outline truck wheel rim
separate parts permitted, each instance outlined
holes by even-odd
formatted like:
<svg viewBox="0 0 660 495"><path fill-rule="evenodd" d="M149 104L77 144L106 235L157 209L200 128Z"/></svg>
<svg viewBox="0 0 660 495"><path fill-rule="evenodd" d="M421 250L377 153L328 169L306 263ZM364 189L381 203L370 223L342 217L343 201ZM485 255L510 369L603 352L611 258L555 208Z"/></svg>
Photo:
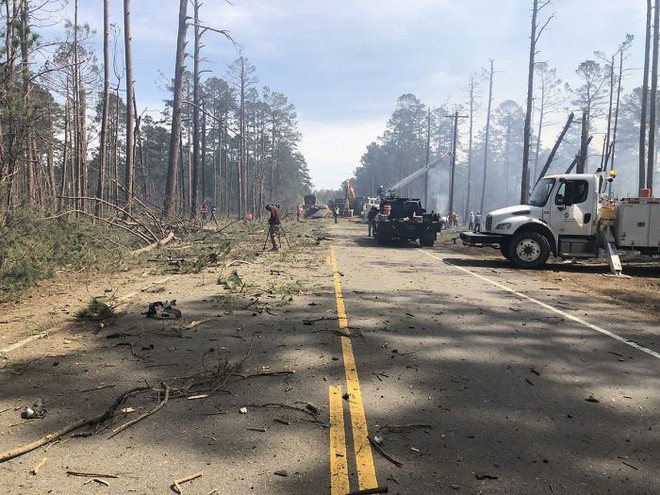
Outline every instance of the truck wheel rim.
<svg viewBox="0 0 660 495"><path fill-rule="evenodd" d="M521 260L528 261L534 261L540 256L541 250L540 244L534 240L530 239L525 239L519 243L516 247L516 253Z"/></svg>

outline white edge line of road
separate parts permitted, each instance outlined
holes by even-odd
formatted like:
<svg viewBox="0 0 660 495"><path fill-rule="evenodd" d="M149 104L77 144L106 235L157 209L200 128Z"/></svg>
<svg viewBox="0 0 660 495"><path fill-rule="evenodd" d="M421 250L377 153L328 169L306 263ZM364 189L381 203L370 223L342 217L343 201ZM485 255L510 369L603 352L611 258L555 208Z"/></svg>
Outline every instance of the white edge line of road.
<svg viewBox="0 0 660 495"><path fill-rule="evenodd" d="M56 333L66 327L66 325L61 325L59 326L29 337L6 347L0 350L0 354L7 354L33 341L47 337L52 334ZM118 302L123 302L133 297L153 285L164 283L173 277L169 276L165 278L165 279L151 283L139 291L135 291L118 298Z"/></svg>
<svg viewBox="0 0 660 495"><path fill-rule="evenodd" d="M42 332L36 335L34 335L23 340L15 343L0 350L0 354L5 354L13 351L31 342L45 337L52 333L56 332L60 329L58 328Z"/></svg>
<svg viewBox="0 0 660 495"><path fill-rule="evenodd" d="M527 300L564 317L587 327L609 337L654 357L660 359L660 354L637 343L624 338L616 334L563 311L543 302L526 295L515 290L500 283L473 272L467 269L449 262L441 257L420 249L419 251L446 264L471 275L517 296Z"/></svg>

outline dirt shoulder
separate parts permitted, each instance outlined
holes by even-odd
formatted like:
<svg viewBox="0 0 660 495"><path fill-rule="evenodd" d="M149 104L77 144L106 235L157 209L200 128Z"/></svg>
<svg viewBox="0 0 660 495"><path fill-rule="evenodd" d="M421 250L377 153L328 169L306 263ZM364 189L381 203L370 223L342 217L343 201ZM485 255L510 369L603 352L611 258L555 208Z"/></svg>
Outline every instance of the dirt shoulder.
<svg viewBox="0 0 660 495"><path fill-rule="evenodd" d="M225 493L221 485L231 486L234 493L322 493L325 457L308 445L307 438L322 444L327 434L317 405L328 399L308 371L339 366L330 354L317 351L326 337L309 331L304 322L311 312L332 319L331 274L326 265L327 245L323 231L317 224L285 225L282 251L275 253L263 249L266 233L263 224L237 224L223 231L212 229L200 232L194 238L180 239L133 262L131 269L103 277L65 274L33 291L18 304L5 306L2 326L3 354L0 359L0 453L4 454L85 420L91 424L73 431L81 438L62 435L62 439L0 464L0 477L13 493L81 493L89 490L88 483L115 493L166 493L174 481L200 472L205 474L186 484L197 493ZM94 297L115 307L117 316L103 321L73 321L73 315ZM145 313L155 301L168 301L181 311L181 318L147 318ZM40 419L23 418L29 407L39 413L41 403L46 413ZM135 426L121 427L139 419Z"/></svg>

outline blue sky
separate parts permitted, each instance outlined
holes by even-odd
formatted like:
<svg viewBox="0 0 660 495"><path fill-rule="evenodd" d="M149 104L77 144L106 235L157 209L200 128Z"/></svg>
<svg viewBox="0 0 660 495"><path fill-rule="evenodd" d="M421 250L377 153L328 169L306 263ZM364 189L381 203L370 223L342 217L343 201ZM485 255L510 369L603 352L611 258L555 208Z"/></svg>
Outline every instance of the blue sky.
<svg viewBox="0 0 660 495"><path fill-rule="evenodd" d="M316 188L335 188L356 169L367 145L380 136L400 94L413 93L426 104L452 106L466 102L466 87L471 74L479 73L495 60L494 105L509 98L525 105L531 0L336 0L325 2L314 0L230 0L205 0L200 13L203 24L228 31L243 48L243 53L256 68L259 84L286 95L296 108L303 138L301 149L306 158ZM541 14L542 22L550 13L556 13L540 40L538 60L547 61L564 81L576 83L575 70L580 62L593 58L595 49L612 55L628 33L636 35L629 58L630 67L641 68L646 0L554 0ZM178 0L132 0L132 23L136 94L139 109L159 109L167 95L164 84L173 75L178 6ZM225 78L228 64L238 57L233 45L219 35L208 31L204 37L205 68ZM80 19L98 31L99 43L102 30L102 1L80 0ZM641 70L629 71L623 84L627 89L641 85ZM122 2L112 0L112 20L121 24Z"/></svg>

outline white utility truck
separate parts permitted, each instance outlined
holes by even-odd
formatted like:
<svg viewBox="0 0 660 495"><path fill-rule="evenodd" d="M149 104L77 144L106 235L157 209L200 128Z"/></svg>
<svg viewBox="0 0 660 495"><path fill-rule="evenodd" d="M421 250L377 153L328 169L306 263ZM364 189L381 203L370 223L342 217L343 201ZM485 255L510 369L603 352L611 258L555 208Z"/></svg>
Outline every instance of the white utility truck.
<svg viewBox="0 0 660 495"><path fill-rule="evenodd" d="M639 197L613 200L605 192L616 173L598 172L594 174L562 174L546 176L537 183L527 204L502 208L487 213L483 232L461 232L460 237L468 246L500 248L502 255L521 268L538 268L545 264L550 254L562 258L593 258L598 256L601 248L605 249L612 273L620 274L622 269L617 250L632 250L647 254L660 255L660 199L650 197L650 190L643 190Z"/></svg>

